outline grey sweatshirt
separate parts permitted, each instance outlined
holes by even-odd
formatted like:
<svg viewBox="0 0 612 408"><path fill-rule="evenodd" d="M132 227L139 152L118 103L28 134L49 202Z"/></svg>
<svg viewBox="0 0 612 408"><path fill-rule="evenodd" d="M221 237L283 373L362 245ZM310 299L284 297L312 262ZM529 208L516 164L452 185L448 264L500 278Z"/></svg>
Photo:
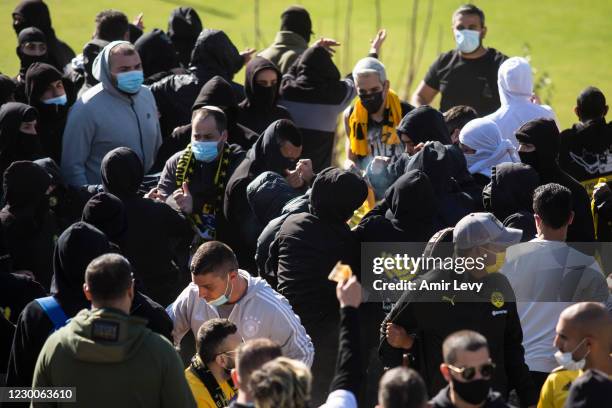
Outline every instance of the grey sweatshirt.
<svg viewBox="0 0 612 408"><path fill-rule="evenodd" d="M123 146L134 150L144 163L145 173L149 170L153 164L158 149L161 144L161 134L155 100L150 90L144 86L134 95L128 95L118 90L113 83L109 66L109 55L112 45L123 43L118 41L110 44L100 53L94 64L94 75L101 82L85 92L70 110L63 138L61 171L65 180L69 185L101 184L100 167L104 155L112 149Z"/></svg>

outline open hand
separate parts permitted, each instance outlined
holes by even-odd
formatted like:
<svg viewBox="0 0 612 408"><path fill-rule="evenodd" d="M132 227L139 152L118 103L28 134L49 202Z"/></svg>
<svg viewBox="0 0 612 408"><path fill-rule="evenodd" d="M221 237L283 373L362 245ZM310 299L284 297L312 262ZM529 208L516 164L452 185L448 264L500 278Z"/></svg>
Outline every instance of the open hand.
<svg viewBox="0 0 612 408"><path fill-rule="evenodd" d="M178 189L173 193L173 197L177 205L182 212L186 214L191 214L193 210L193 198L189 190L188 184L185 182L183 182L182 187Z"/></svg>
<svg viewBox="0 0 612 408"><path fill-rule="evenodd" d="M240 55L244 60L244 64L246 65L253 57L253 56L256 51L256 49L252 48L247 48L247 49L241 52Z"/></svg>
<svg viewBox="0 0 612 408"><path fill-rule="evenodd" d="M377 33L375 37L370 41L371 47L371 52L378 54L387 36L386 30L384 29L380 29Z"/></svg>

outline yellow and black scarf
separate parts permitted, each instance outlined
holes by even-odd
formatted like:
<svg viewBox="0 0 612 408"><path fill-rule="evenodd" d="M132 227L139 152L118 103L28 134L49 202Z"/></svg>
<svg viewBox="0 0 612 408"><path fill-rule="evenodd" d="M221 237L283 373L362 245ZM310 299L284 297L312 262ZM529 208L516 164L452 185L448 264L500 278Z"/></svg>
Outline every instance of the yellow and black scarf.
<svg viewBox="0 0 612 408"><path fill-rule="evenodd" d="M349 118L349 129L350 149L352 153L358 156L366 156L370 155L367 136L369 113L357 97L352 113ZM389 90L387 95L383 117L382 142L389 145L399 144L400 140L397 134L396 128L399 124L402 118L402 110L400 100L395 91Z"/></svg>
<svg viewBox="0 0 612 408"><path fill-rule="evenodd" d="M228 176L227 171L229 163L229 146L226 145L223 150L218 160L217 170L214 178L215 192L214 203L204 203L200 211L195 210L189 215L189 219L197 231L200 237L206 240L215 240L217 231L216 215L221 212L224 191ZM184 182L188 182L194 170L196 161L191 150L191 144L189 144L179 159L176 172L176 184L177 188L181 188Z"/></svg>

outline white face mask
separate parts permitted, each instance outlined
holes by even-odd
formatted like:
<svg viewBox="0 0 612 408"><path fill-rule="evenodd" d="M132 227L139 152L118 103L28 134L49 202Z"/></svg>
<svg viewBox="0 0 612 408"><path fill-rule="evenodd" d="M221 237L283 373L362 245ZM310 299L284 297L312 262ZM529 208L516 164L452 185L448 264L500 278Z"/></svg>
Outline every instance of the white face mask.
<svg viewBox="0 0 612 408"><path fill-rule="evenodd" d="M571 352L566 352L564 353L559 350L554 354L556 361L567 370L582 370L584 367L586 362L585 357L589 354L590 350L588 350L584 357L578 361L575 361L572 356L572 355L582 344L586 339L585 337Z"/></svg>
<svg viewBox="0 0 612 408"><path fill-rule="evenodd" d="M228 274L228 279L225 291L224 292L221 296L213 300L207 302L207 304L216 307L226 304L231 296L231 294L233 290L233 284L229 294L230 295L226 295L228 288L229 290L230 284L230 278Z"/></svg>

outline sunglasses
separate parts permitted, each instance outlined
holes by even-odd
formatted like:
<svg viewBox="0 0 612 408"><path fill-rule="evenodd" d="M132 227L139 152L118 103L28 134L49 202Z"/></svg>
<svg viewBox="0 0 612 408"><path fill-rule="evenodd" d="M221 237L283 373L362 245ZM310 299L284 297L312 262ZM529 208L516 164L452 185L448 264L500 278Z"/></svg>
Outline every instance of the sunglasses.
<svg viewBox="0 0 612 408"><path fill-rule="evenodd" d="M467 381L471 381L475 376L478 371L479 371L482 377L489 380L492 376L496 366L494 363L490 362L484 364L479 367L461 367L461 368L448 364L448 367L453 371L457 373L461 374L462 378Z"/></svg>

